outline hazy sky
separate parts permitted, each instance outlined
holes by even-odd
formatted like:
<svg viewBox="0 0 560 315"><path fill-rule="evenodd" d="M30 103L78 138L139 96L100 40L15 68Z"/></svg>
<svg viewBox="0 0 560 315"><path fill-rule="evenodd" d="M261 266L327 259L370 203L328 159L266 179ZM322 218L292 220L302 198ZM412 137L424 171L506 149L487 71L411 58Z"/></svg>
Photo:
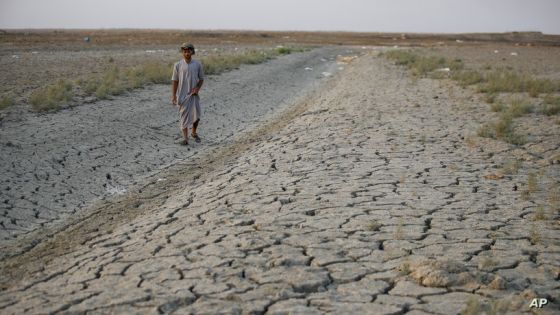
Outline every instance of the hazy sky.
<svg viewBox="0 0 560 315"><path fill-rule="evenodd" d="M483 32L538 31L549 34L560 34L560 0L336 0L203 0L195 1L173 0L0 0L0 28L164 28L214 30L220 29L253 30L327 30L386 32Z"/></svg>

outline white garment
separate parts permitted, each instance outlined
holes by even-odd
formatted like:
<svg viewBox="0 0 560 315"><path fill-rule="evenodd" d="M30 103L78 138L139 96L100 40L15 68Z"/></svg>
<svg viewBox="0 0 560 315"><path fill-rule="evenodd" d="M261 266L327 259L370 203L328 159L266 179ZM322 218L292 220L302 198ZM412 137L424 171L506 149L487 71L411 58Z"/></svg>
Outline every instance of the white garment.
<svg viewBox="0 0 560 315"><path fill-rule="evenodd" d="M172 80L178 82L177 96L179 108L179 112L181 129L192 128L193 123L200 119L202 115L202 109L200 103L200 96L192 94L192 91L197 85L200 80L204 80L204 75L202 66L200 62L193 59L188 63L183 59L175 64L173 71Z"/></svg>

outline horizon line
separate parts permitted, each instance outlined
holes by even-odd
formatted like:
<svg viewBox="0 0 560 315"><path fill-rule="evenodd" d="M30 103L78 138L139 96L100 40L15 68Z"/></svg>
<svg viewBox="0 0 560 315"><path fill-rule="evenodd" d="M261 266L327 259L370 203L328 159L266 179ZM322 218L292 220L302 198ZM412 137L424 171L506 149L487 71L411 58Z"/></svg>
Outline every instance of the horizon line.
<svg viewBox="0 0 560 315"><path fill-rule="evenodd" d="M22 28L0 27L0 32L3 31L98 31L115 30L146 31L150 30L157 31L169 31L220 32L260 32L283 33L291 32L296 33L343 33L366 34L407 34L430 35L455 35L478 34L531 34L550 35L554 36L560 34L544 33L542 31L530 30L517 30L498 32L494 31L482 32L424 32L394 31L363 31L341 30L281 30L259 29L192 29L170 28L161 27L159 28L143 28L121 27L80 28L32 28Z"/></svg>

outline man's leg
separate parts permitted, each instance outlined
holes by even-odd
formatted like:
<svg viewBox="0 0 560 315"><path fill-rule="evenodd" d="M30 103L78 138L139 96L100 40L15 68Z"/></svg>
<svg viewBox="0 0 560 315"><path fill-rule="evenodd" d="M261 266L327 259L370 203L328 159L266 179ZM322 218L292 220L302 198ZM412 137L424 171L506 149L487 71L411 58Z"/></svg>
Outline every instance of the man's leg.
<svg viewBox="0 0 560 315"><path fill-rule="evenodd" d="M193 135L197 135L197 129L200 119L197 119L193 124L192 133Z"/></svg>
<svg viewBox="0 0 560 315"><path fill-rule="evenodd" d="M183 137L185 141L188 141L188 128L186 128L182 129L182 131Z"/></svg>

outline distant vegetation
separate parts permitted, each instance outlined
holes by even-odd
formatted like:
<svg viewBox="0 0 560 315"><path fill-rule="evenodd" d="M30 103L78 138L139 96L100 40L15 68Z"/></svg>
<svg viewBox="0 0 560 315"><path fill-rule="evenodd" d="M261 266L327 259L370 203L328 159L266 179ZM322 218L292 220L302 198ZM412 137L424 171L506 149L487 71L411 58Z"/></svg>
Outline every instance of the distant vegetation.
<svg viewBox="0 0 560 315"><path fill-rule="evenodd" d="M412 51L404 50L391 50L385 54L388 58L394 60L397 65L403 65L410 69L412 74L416 76L424 76L431 72L439 69L443 69L451 71L456 71L463 68L463 62L460 60L449 61L441 57L427 57L421 56Z"/></svg>
<svg viewBox="0 0 560 315"><path fill-rule="evenodd" d="M71 81L60 79L57 83L37 90L30 95L29 102L32 106L34 110L39 111L45 111L49 110L56 109L62 104L69 103L67 102L71 101L74 94L72 89L73 85Z"/></svg>
<svg viewBox="0 0 560 315"><path fill-rule="evenodd" d="M32 93L28 100L35 111L55 111L68 104L78 96L85 96L94 97L101 100L110 98L111 96L123 94L124 92L143 87L149 84L165 84L170 83L173 61L148 63L129 68L112 67L100 75L92 76L78 80L76 84L67 80L62 80L37 90ZM199 59L203 65L205 73L209 75L215 75L238 68L241 64L259 64L278 56L307 50L305 48L293 47L278 47L274 49L251 50L234 53L205 55ZM0 109L10 106L13 102L13 98L4 97L0 104Z"/></svg>
<svg viewBox="0 0 560 315"><path fill-rule="evenodd" d="M526 138L515 131L514 119L533 113L542 114L549 116L560 114L560 97L553 94L560 92L560 81L556 80L534 78L526 74L520 74L510 69L497 69L493 70L489 67L485 67L482 71L466 69L462 61L457 59L451 61L444 58L431 56L426 57L413 50L398 49L389 51L385 55L388 59L393 60L395 64L407 67L414 77L426 77L442 79L449 78L453 80L463 87L474 86L476 92L483 93L483 99L490 104L490 110L499 114L498 119L484 124L477 130L477 134L482 137L497 139L516 145L521 145L527 142ZM538 107L527 96L537 99L543 95L542 104ZM512 96L505 104L499 97L504 94Z"/></svg>

